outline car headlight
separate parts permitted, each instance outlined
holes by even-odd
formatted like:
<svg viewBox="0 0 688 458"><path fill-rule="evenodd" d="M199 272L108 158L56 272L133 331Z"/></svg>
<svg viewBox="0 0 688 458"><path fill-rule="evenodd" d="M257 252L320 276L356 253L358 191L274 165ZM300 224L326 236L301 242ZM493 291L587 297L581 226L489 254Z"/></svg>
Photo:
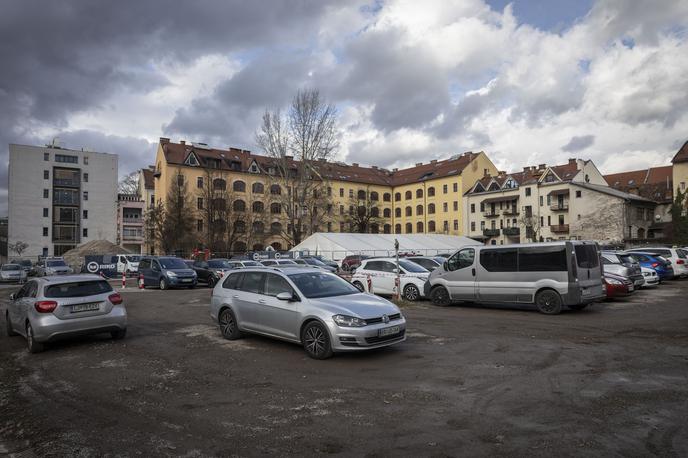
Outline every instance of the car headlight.
<svg viewBox="0 0 688 458"><path fill-rule="evenodd" d="M177 274L175 272L169 271L167 273L168 277L177 277Z"/></svg>
<svg viewBox="0 0 688 458"><path fill-rule="evenodd" d="M608 284L617 285L621 285L624 283L620 281L615 279L607 278L606 281Z"/></svg>
<svg viewBox="0 0 688 458"><path fill-rule="evenodd" d="M367 325L366 321L362 319L355 317L344 315L334 315L333 320L338 326L347 327L362 327Z"/></svg>

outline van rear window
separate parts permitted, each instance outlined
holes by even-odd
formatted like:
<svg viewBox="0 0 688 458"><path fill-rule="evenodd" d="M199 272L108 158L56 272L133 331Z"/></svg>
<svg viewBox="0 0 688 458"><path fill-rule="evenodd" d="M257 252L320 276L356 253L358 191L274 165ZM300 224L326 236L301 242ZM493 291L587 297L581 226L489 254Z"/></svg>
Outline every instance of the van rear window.
<svg viewBox="0 0 688 458"><path fill-rule="evenodd" d="M566 271L568 270L566 252L565 246L560 246L526 247L518 249L519 254L518 258L519 266L519 271L524 272Z"/></svg>
<svg viewBox="0 0 688 458"><path fill-rule="evenodd" d="M48 286L45 290L45 297L50 298L61 298L82 297L107 293L114 291L107 281L83 281L81 282L74 282Z"/></svg>
<svg viewBox="0 0 688 458"><path fill-rule="evenodd" d="M599 259L597 250L594 245L575 245L574 248L578 267L583 268L594 268L599 266ZM632 262L632 260L626 261L620 261L623 262Z"/></svg>

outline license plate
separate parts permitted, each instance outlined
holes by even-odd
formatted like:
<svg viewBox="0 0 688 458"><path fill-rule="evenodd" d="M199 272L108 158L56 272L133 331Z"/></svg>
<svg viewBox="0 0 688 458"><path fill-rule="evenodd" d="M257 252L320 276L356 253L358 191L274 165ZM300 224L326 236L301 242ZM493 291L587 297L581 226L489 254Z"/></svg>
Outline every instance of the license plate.
<svg viewBox="0 0 688 458"><path fill-rule="evenodd" d="M391 327L380 329L378 331L378 336L381 337L387 336L399 333L401 327L397 326L393 326Z"/></svg>
<svg viewBox="0 0 688 458"><path fill-rule="evenodd" d="M192 279L182 279L181 281L185 283L193 282L192 281Z"/></svg>
<svg viewBox="0 0 688 458"><path fill-rule="evenodd" d="M634 291L634 285L629 285L628 289L630 292Z"/></svg>
<svg viewBox="0 0 688 458"><path fill-rule="evenodd" d="M89 311L99 310L101 304L97 303L91 303L89 304L80 304L71 306L71 313L75 313Z"/></svg>

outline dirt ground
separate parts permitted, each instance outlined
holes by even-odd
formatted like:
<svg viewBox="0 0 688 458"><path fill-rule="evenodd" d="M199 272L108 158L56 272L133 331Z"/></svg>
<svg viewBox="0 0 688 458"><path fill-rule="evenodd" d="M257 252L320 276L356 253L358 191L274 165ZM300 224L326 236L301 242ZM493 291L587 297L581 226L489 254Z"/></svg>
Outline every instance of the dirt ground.
<svg viewBox="0 0 688 458"><path fill-rule="evenodd" d="M42 354L29 355L22 337L6 337L3 322L0 338L0 455L33 456L249 456L273 454L283 456L339 455L344 456L688 456L688 281L677 281L652 291L640 291L631 299L596 305L585 311L546 316L525 308L458 306L440 308L424 303L402 308L410 326L406 343L375 352L338 355L327 361L310 360L298 346L255 336L232 342L223 340L208 315L209 290L124 292L129 314L129 331L126 340L115 342L105 336L85 338L53 345Z"/></svg>

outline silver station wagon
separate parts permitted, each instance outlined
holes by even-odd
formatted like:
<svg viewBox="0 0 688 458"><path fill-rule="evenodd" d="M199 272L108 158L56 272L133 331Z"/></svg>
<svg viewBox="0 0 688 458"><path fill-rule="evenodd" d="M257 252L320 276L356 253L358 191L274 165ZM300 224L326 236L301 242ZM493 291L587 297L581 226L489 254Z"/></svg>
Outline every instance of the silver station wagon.
<svg viewBox="0 0 688 458"><path fill-rule="evenodd" d="M110 333L115 340L125 337L127 324L127 314L121 295L113 291L109 283L97 275L73 275L71 276L54 276L35 278L26 283L18 292L11 295L5 316L8 336L14 336L20 334L26 338L29 351L33 353L43 351L45 343L78 335L104 333Z"/></svg>
<svg viewBox="0 0 688 458"><path fill-rule="evenodd" d="M333 352L363 350L391 345L405 340L406 322L398 307L387 300L367 293L363 293L346 281L334 274L322 270L299 266L286 269L274 268L247 268L231 272L223 282L217 284L213 291L210 309L211 318L218 323L223 336L231 340L240 338L243 332L259 334L301 344L308 355L316 359L324 359L332 356Z"/></svg>

